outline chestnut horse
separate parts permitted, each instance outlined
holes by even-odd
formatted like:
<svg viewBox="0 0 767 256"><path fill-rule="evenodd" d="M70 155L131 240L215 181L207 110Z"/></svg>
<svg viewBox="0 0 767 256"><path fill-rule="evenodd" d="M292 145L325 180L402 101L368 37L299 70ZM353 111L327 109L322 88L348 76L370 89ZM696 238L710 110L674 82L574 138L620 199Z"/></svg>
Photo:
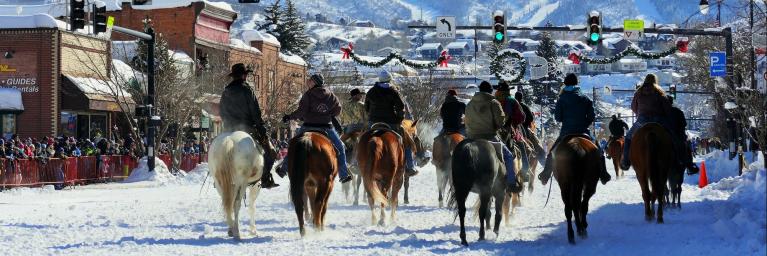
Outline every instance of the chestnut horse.
<svg viewBox="0 0 767 256"><path fill-rule="evenodd" d="M398 194L403 185L405 168L404 143L413 144L412 137L415 133L417 121L403 120L402 125L404 132L401 137L389 125L380 123L374 124L372 128L361 136L358 146L357 157L364 186L368 196L368 203L371 210L371 224L385 225L385 208L389 205L391 210L390 217L391 221L396 220L396 211L398 204ZM380 206L380 220L376 221L375 209Z"/></svg>
<svg viewBox="0 0 767 256"><path fill-rule="evenodd" d="M315 230L320 231L324 230L324 219L327 209L330 194L333 188L334 182L338 169L335 150L331 141L322 133L308 131L290 140L288 154L288 170L290 181L290 194L298 220L300 235L305 235L303 214L307 203L311 206L312 220Z"/></svg>
<svg viewBox="0 0 767 256"><path fill-rule="evenodd" d="M434 150L432 162L436 169L439 208L443 208L443 196L447 185L450 180L450 176L453 151L458 143L460 143L465 137L459 133L449 133L438 136L434 139L433 146L433 150Z"/></svg>
<svg viewBox="0 0 767 256"><path fill-rule="evenodd" d="M357 159L357 147L363 131L354 131L349 133L345 133L341 138L345 146L348 169L353 178L352 182L348 182L341 185L347 202L350 200L349 197L353 197L353 205L359 205L359 198L360 186L362 182L362 179L360 175L360 170Z"/></svg>
<svg viewBox="0 0 767 256"><path fill-rule="evenodd" d="M554 175L560 188L562 198L565 208L564 210L567 221L567 234L569 243L575 244L574 231L572 227L572 217L575 216L575 222L579 237L583 238L587 238L587 229L588 225L587 218L589 203L590 198L595 194L597 183L599 179L601 157L597 147L591 140L577 135L567 135L556 147L553 154L554 160Z"/></svg>
<svg viewBox="0 0 767 256"><path fill-rule="evenodd" d="M676 161L674 155L672 141L670 135L664 127L657 123L647 123L638 129L633 136L630 151L630 159L633 166L642 191L645 209L645 216L646 220L651 221L654 216L654 205L656 200L658 201L657 218L657 223L663 223L663 210L665 198L664 197L668 175L674 167Z"/></svg>
<svg viewBox="0 0 767 256"><path fill-rule="evenodd" d="M624 176L623 170L619 168L622 157L623 148L624 144L624 136L616 139L612 140L608 146L607 152L612 160L615 171L616 179Z"/></svg>
<svg viewBox="0 0 767 256"><path fill-rule="evenodd" d="M413 144L412 151L415 155L414 157L415 163L417 167L423 167L429 163L430 159L431 158L425 157L426 149L425 145L421 141L417 134L416 130L414 125L409 132L408 130L406 133L411 134ZM410 176L406 175L404 181L404 204L409 204L409 198Z"/></svg>

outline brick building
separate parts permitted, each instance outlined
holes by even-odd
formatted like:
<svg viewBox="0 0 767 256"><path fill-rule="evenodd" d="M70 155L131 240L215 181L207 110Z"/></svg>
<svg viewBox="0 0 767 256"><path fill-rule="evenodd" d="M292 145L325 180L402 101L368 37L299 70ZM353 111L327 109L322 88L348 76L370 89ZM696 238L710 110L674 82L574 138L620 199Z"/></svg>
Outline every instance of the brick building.
<svg viewBox="0 0 767 256"><path fill-rule="evenodd" d="M265 118L279 116L288 111L305 89L306 71L306 63L300 58L281 54L279 42L272 36L254 31L243 31L237 35L231 34L231 26L237 17L237 13L226 4L214 3L202 0L190 0L187 5L172 6L156 4L133 5L129 2L123 2L120 10L111 11L107 14L115 17L115 25L142 31L144 18L150 18L156 33L161 34L173 51L186 53L194 60L198 69L207 68L226 70L235 63L244 63L255 70L250 82L255 88L262 106ZM204 113L200 119L212 122L199 127L209 127L208 131L220 130L220 119L217 115L218 105L209 101L217 97L206 97L203 107ZM123 36L114 35L112 40L132 40ZM227 78L222 78L221 89L225 86Z"/></svg>
<svg viewBox="0 0 767 256"><path fill-rule="evenodd" d="M0 109L2 120L2 136L7 137L11 134L17 134L23 138L30 137L39 138L45 136L62 135L92 138L98 134L108 136L112 127L120 117L120 112L131 109L134 102L129 98L121 100L110 96L108 84L104 80L110 76L111 57L109 59L110 44L106 40L82 34L65 31L51 16L41 14L28 16L3 17L5 24L13 22L14 26L0 27L0 52L4 53L0 61L0 87L19 91L23 110L9 111Z"/></svg>

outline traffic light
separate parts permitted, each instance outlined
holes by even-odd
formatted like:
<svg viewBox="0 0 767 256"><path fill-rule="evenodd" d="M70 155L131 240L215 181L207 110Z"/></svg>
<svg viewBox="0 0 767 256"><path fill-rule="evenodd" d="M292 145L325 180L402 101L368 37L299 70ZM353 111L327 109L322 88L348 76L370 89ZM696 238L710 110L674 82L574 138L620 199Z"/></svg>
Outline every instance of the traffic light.
<svg viewBox="0 0 767 256"><path fill-rule="evenodd" d="M71 0L70 3L70 17L69 15L71 26L69 30L74 31L78 29L83 29L85 26L85 0Z"/></svg>
<svg viewBox="0 0 767 256"><path fill-rule="evenodd" d="M595 45L598 44L602 37L602 20L601 13L597 11L591 11L589 14L587 28L587 32L588 40L589 44Z"/></svg>
<svg viewBox="0 0 767 256"><path fill-rule="evenodd" d="M498 10L494 12L493 17L494 26L493 27L493 42L497 43L501 43L501 44L506 42L506 27L505 16L503 12L503 11Z"/></svg>
<svg viewBox="0 0 767 256"><path fill-rule="evenodd" d="M105 3L101 1L97 1L93 6L93 21L92 25L94 30L93 33L95 34L102 33L107 31L107 24L106 7Z"/></svg>
<svg viewBox="0 0 767 256"><path fill-rule="evenodd" d="M669 90L670 94L675 101L677 98L677 94L676 85L673 85L673 84L669 86Z"/></svg>

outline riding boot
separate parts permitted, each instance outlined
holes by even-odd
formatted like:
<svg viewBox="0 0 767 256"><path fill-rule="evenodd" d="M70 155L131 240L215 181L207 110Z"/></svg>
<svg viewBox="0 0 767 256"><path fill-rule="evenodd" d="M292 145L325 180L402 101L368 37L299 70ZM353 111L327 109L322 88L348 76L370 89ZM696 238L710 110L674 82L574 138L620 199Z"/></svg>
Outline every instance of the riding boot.
<svg viewBox="0 0 767 256"><path fill-rule="evenodd" d="M267 150L268 151L264 153L264 165L262 170L261 183L261 187L264 188L270 189L271 188L278 187L279 185L275 183L273 179L271 174L271 170L274 164L275 160L272 154Z"/></svg>
<svg viewBox="0 0 767 256"><path fill-rule="evenodd" d="M518 179L517 175L518 171L514 163L514 156L507 146L501 143L502 157L504 164L506 168L506 193L520 193L523 189L523 185L522 180Z"/></svg>
<svg viewBox="0 0 767 256"><path fill-rule="evenodd" d="M627 135L624 140L624 145L623 152L620 164L620 168L625 171L629 169L631 165L629 158L629 153L630 145L631 141Z"/></svg>
<svg viewBox="0 0 767 256"><path fill-rule="evenodd" d="M543 171L538 175L538 179L542 182L543 185L546 185L551 177L553 170L551 153L547 154L545 162Z"/></svg>
<svg viewBox="0 0 767 256"><path fill-rule="evenodd" d="M603 185L604 185L611 180L611 175L608 173L605 162L606 161L604 156L603 154L600 158L601 163L600 168L601 166L600 180Z"/></svg>

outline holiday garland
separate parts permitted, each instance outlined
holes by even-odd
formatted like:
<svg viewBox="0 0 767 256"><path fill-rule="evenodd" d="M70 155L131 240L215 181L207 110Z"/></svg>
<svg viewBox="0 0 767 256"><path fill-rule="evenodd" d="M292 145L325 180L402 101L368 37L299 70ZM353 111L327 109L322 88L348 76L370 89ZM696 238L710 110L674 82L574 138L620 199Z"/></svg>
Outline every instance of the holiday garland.
<svg viewBox="0 0 767 256"><path fill-rule="evenodd" d="M526 60L522 57L520 53L516 51L507 49L502 51L491 61L490 65L490 69L491 73L495 75L499 80L505 81L511 83L516 83L521 81L524 77L526 70L527 65ZM512 77L507 77L502 74L505 68L502 62L509 58L517 59L517 65L520 70Z"/></svg>
<svg viewBox="0 0 767 256"><path fill-rule="evenodd" d="M632 55L644 59L657 59L669 56L677 52L680 49L676 46L672 47L664 52L656 53L647 53L642 50L635 47L636 46L631 45L619 53L611 57L606 58L594 59L581 55L576 55L580 60L584 61L589 64L608 64L616 62L628 55Z"/></svg>
<svg viewBox="0 0 767 256"><path fill-rule="evenodd" d="M440 59L436 62L425 64L414 62L406 59L397 53L395 52L390 53L388 56L381 60L373 62L361 59L353 52L349 52L349 57L357 63L365 66L372 67L376 68L381 67L393 60L397 60L401 63L409 67L419 69L429 69L437 67L441 61Z"/></svg>

